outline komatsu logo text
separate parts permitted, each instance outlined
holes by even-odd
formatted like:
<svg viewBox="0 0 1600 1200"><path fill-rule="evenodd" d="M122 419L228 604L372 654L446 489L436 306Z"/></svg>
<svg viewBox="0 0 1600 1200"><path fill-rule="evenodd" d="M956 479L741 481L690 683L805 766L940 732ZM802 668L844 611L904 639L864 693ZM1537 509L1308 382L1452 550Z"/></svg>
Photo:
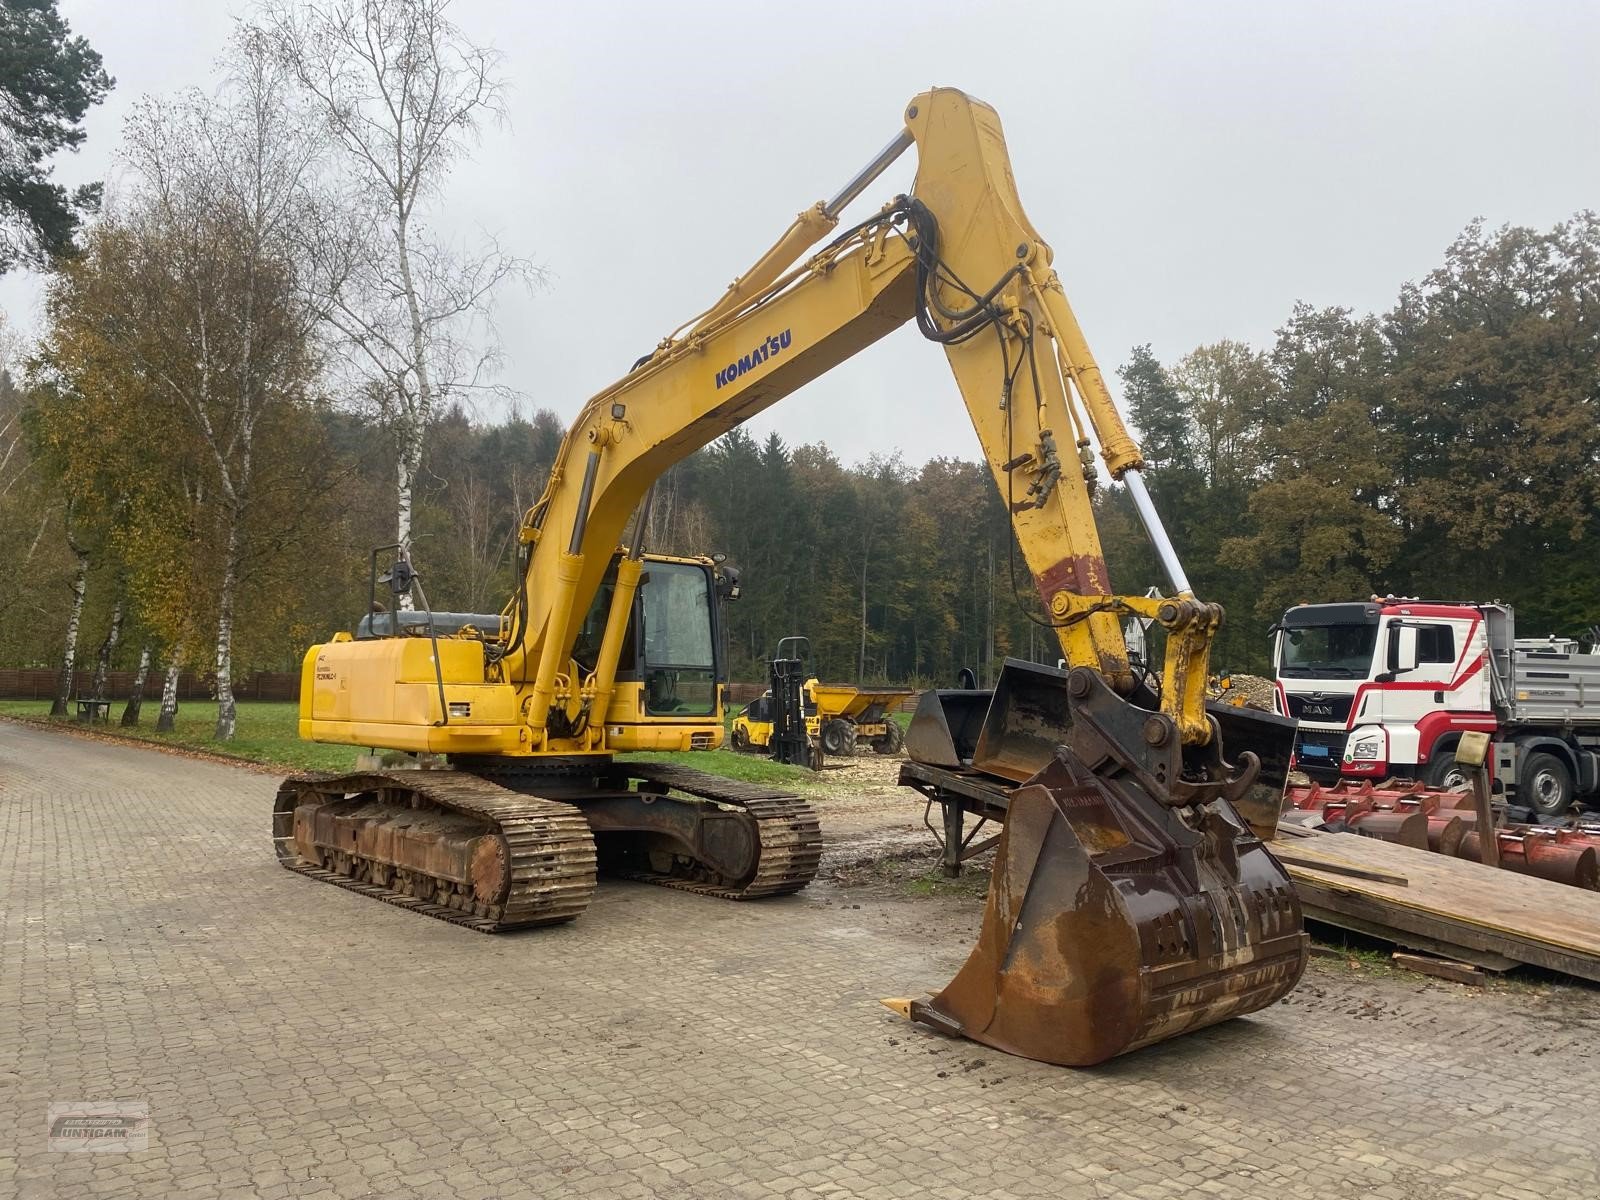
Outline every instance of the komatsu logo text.
<svg viewBox="0 0 1600 1200"><path fill-rule="evenodd" d="M786 328L779 334L770 336L756 346L754 350L719 370L715 377L715 386L719 389L788 349L791 345L792 331Z"/></svg>

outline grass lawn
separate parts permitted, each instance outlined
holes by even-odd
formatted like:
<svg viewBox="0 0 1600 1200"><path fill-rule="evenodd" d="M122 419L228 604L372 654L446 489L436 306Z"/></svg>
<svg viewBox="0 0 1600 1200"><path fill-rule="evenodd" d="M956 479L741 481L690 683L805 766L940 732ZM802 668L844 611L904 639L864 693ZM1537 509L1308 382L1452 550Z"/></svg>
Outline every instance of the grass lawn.
<svg viewBox="0 0 1600 1200"><path fill-rule="evenodd" d="M228 743L214 740L215 703L192 701L180 705L175 732L161 735L153 731L159 708L159 698L145 700L139 728L125 729L117 725L123 705L119 702L112 704L110 725L94 726L95 730L136 739L289 768L334 771L352 769L358 749L300 741L297 732L297 705L291 703L239 702L236 739ZM75 718L49 718L49 701L0 700L0 715L25 718L42 723L75 724Z"/></svg>
<svg viewBox="0 0 1600 1200"><path fill-rule="evenodd" d="M619 757L626 761L677 763L723 777L758 783L790 783L816 780L817 776L808 769L779 763L755 754L745 754L725 749L713 751L672 752L627 754Z"/></svg>
<svg viewBox="0 0 1600 1200"><path fill-rule="evenodd" d="M298 706L291 703L241 702L238 706L236 738L228 743L214 741L215 704L196 700L180 705L175 732L166 735L153 732L160 700L156 699L145 701L140 727L126 730L117 725L123 705L119 701L111 707L111 725L94 727L96 731L294 769L337 771L352 770L359 748L300 741L297 732ZM654 753L623 756L629 759L680 763L726 777L761 783L781 783L813 779L809 770L775 763L762 757L720 750L677 753ZM49 700L0 700L0 715L24 718L46 724L74 725L76 718L49 718Z"/></svg>

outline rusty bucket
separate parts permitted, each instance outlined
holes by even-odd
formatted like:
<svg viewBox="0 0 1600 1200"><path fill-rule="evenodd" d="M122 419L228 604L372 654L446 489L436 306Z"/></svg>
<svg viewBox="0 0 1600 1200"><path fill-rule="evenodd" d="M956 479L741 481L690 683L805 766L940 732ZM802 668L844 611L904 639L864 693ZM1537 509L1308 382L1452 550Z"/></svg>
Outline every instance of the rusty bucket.
<svg viewBox="0 0 1600 1200"><path fill-rule="evenodd" d="M1062 1065L1083 1066L1266 1006L1294 988L1308 953L1297 898L1289 879L1230 801L1258 807L1266 830L1276 828L1294 723L1238 708L1219 714L1210 744L1185 748L1169 717L1115 695L1092 669L1066 672L1008 660L972 746L970 767L1011 784L979 941L956 977L931 1000L910 1002L902 1009L915 1020L1014 1054ZM1241 742L1237 767L1223 757L1229 735ZM970 734L972 713L960 723Z"/></svg>
<svg viewBox="0 0 1600 1200"><path fill-rule="evenodd" d="M905 735L904 749L910 758L928 765L956 769L970 764L993 695L989 690L951 689L926 691L921 695Z"/></svg>
<svg viewBox="0 0 1600 1200"><path fill-rule="evenodd" d="M1158 804L1127 779L1105 779L1091 772L1064 746L1038 774L1012 794L992 876L979 941L954 979L931 1000L909 1005L912 1019L1020 1056L1067 1066L1086 1066L1185 1032L1260 1009L1292 990L1304 967L1306 948L1297 897L1280 867L1224 803L1182 808Z"/></svg>
<svg viewBox="0 0 1600 1200"><path fill-rule="evenodd" d="M1000 673L973 753L972 764L977 770L1018 783L1031 779L1053 759L1057 747L1068 737L1071 725L1071 707L1067 687L1067 671L1007 658Z"/></svg>

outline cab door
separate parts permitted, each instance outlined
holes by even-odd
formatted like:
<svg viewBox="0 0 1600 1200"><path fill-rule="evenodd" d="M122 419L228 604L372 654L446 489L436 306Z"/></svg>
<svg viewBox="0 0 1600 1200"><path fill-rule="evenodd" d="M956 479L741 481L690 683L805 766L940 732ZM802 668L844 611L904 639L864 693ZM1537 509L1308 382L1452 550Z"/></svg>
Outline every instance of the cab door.
<svg viewBox="0 0 1600 1200"><path fill-rule="evenodd" d="M1351 723L1357 728L1381 725L1387 737L1382 759L1392 766L1413 767L1418 764L1422 723L1445 707L1451 684L1456 678L1467 638L1463 623L1446 619L1408 618L1390 620L1384 638L1384 667L1359 702Z"/></svg>

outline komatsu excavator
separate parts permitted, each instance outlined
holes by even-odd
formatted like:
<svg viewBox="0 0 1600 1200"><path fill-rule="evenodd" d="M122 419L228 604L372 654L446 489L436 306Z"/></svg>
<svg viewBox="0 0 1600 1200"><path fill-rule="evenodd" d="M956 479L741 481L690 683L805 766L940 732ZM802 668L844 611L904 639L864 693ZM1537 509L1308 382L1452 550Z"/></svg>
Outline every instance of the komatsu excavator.
<svg viewBox="0 0 1600 1200"><path fill-rule="evenodd" d="M955 763L1015 780L981 940L952 986L909 1013L945 1030L1045 1061L1081 1065L1264 1006L1294 987L1306 952L1290 881L1229 803L1261 784L1257 754L1225 760L1219 723L1205 708L1208 651L1222 610L1194 598L1140 476L1144 460L1121 420L1052 267L1052 251L1023 213L996 112L955 89L917 95L890 143L830 200L812 205L721 298L585 404L560 447L544 494L521 521L520 587L501 615L383 613L305 655L299 732L308 739L408 752L448 767L289 778L274 807L274 837L281 862L293 870L474 929L491 932L572 920L586 907L600 866L692 891L739 900L796 891L814 876L821 846L816 816L798 796L675 766L616 757L625 750L714 748L723 736L714 564L646 555L642 540L653 485L669 467L909 321L944 350L1069 670L1042 686L1018 663L999 682L976 757ZM1172 582L1168 599L1112 593L1090 504L1096 474L1092 435L1110 476L1125 483ZM915 187L844 229L839 216L894 160L916 147ZM1134 614L1155 620L1168 638L1158 690L1130 664L1119 622ZM418 584L403 556L390 576L397 594Z"/></svg>

